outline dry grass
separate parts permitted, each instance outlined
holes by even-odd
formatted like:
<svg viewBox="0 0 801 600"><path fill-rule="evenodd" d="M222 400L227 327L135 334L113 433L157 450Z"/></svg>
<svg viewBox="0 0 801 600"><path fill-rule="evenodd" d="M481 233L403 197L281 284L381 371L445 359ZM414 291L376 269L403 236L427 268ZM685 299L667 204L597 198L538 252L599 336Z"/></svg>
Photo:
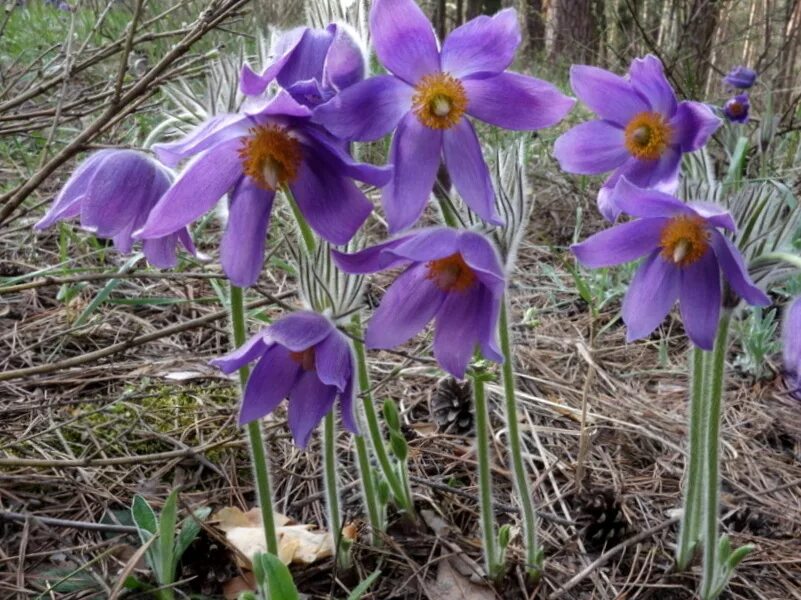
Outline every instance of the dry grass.
<svg viewBox="0 0 801 600"><path fill-rule="evenodd" d="M3 382L0 394L0 510L94 524L129 506L133 493L143 494L157 506L174 486L182 486L182 506L253 506L254 496L245 446L235 426L235 386L205 365L208 359L228 349L225 319L196 322L217 312L216 304L191 301L216 295L207 276L215 267L196 265L187 277L178 272L166 277L130 276L113 292L112 298L170 297L187 301L173 306L104 304L77 330L70 324L106 282L90 281L68 305L56 299L57 285L46 285L2 295L3 370L44 365L183 324L187 328L95 362ZM668 324L648 342L628 346L616 318L616 301L593 319L573 289L562 244L572 236L573 208L556 187L541 199L521 251L512 296L522 421L536 500L544 516L541 528L548 562L546 576L536 589L526 588L516 566L497 596L513 598L691 598L699 574L670 574L676 527L671 511L679 505L687 408L686 345L678 320ZM801 413L777 381L755 384L730 372L723 432L723 527L736 544L753 543L757 548L735 575L727 593L730 598L775 600L801 597L797 576L801 563ZM355 573L335 573L331 561L294 572L298 583L312 597L347 596L346 590L379 565L383 573L370 598L434 598L432 584L441 555L459 547L478 558L475 463L471 439L410 427L411 467L419 507L438 511L454 528L444 540L423 525L393 524L384 549L357 545ZM25 598L43 591L58 567L64 572L81 567L97 591L56 592L58 598L106 597L131 550L131 537L29 520L1 522L0 596ZM267 426L278 509L303 522L324 523L319 452L314 444L306 453L292 446L280 414ZM374 381L385 381L380 391L400 401L408 425L431 422L428 401L440 373L427 361L402 360L395 354L376 354L372 363ZM606 489L619 499L628 529L621 549L588 547L581 530L579 497ZM1 235L6 275L56 263L55 236L39 237L33 251L29 230L20 226ZM516 523L499 404L494 411L495 486L499 521ZM236 574L226 551L212 558L192 558L186 572L212 574L204 589L219 595L219 582ZM362 516L349 438L341 437L346 518L361 522ZM292 305L293 281L269 269L251 299L269 302L279 296ZM587 400L587 445L580 490L578 479L582 401ZM71 266L99 266L97 255L72 258ZM419 340L411 355L425 355L427 340ZM524 312L533 307L536 322L523 325ZM405 366L399 378L385 378L397 366ZM202 589L198 578L182 589ZM511 552L517 565L521 556L516 545Z"/></svg>

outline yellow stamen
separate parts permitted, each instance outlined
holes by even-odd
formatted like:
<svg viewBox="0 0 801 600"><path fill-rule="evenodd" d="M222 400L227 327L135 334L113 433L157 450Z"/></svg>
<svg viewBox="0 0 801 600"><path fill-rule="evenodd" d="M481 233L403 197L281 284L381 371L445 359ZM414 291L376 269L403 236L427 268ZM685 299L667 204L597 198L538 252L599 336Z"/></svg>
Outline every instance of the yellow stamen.
<svg viewBox="0 0 801 600"><path fill-rule="evenodd" d="M626 148L635 157L642 160L655 160L661 157L667 147L671 143L672 135L672 129L661 114L654 112L641 112L634 116L625 128L624 136Z"/></svg>
<svg viewBox="0 0 801 600"><path fill-rule="evenodd" d="M262 125L251 129L248 137L244 138L239 153L242 163L243 172L257 183L262 188L274 191L283 185L293 182L297 176L298 171L302 158L301 146L298 140L291 136L285 128L277 125Z"/></svg>
<svg viewBox="0 0 801 600"><path fill-rule="evenodd" d="M661 232L660 241L661 253L663 258L681 267L685 267L695 263L703 257L709 249L709 232L700 217L689 215L681 215L670 219Z"/></svg>
<svg viewBox="0 0 801 600"><path fill-rule="evenodd" d="M474 272L467 264L460 253L456 253L447 257L430 261L427 264L428 271L427 278L433 280L437 287L446 292L463 292L472 287L477 278Z"/></svg>
<svg viewBox="0 0 801 600"><path fill-rule="evenodd" d="M468 102L464 88L460 81L447 73L437 73L424 76L416 86L413 98L413 110L422 124L433 129L449 129L457 124L466 110Z"/></svg>

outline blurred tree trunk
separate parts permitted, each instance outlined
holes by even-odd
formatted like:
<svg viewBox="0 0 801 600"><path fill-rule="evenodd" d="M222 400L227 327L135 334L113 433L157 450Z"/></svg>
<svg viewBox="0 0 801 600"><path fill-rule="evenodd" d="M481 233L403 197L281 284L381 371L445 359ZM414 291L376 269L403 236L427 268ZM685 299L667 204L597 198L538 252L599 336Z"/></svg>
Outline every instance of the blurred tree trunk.
<svg viewBox="0 0 801 600"><path fill-rule="evenodd" d="M546 38L545 17L544 7L542 0L521 0L520 12L524 15L525 23L526 49L529 55L535 55L545 49Z"/></svg>
<svg viewBox="0 0 801 600"><path fill-rule="evenodd" d="M554 34L552 50L552 56L558 60L589 63L594 62L598 54L600 43L600 28L599 15L603 15L604 9L604 0L555 0L555 13Z"/></svg>
<svg viewBox="0 0 801 600"><path fill-rule="evenodd" d="M683 57L685 78L688 92L693 96L698 96L704 91L710 68L710 61L713 42L723 2L722 0L692 0L690 11L685 26L685 44L679 47L679 50L686 49Z"/></svg>
<svg viewBox="0 0 801 600"><path fill-rule="evenodd" d="M444 39L448 31L447 22L447 0L436 0L434 8L433 19L432 19L440 41Z"/></svg>

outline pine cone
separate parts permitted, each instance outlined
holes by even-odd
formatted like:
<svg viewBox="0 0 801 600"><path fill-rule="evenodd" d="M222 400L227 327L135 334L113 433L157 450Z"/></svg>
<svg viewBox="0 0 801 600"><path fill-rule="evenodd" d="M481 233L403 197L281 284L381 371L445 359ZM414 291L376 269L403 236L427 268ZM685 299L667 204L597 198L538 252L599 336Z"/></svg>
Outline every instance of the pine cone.
<svg viewBox="0 0 801 600"><path fill-rule="evenodd" d="M474 419L472 397L472 388L469 381L460 383L452 377L446 377L439 381L436 391L431 400L430 409L439 432L465 436L471 434L474 428Z"/></svg>
<svg viewBox="0 0 801 600"><path fill-rule="evenodd" d="M621 502L613 490L591 490L581 495L579 499L579 512L578 523L583 526L580 532L583 541L588 550L600 550L605 546L609 548L621 542L627 531L627 524L621 509Z"/></svg>

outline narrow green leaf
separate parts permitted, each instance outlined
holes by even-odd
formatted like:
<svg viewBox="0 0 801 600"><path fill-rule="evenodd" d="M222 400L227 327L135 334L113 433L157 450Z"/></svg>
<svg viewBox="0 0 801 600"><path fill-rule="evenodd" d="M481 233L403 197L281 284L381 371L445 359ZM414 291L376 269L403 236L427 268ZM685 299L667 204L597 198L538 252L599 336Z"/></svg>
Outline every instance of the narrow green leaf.
<svg viewBox="0 0 801 600"><path fill-rule="evenodd" d="M259 560L266 584L267 590L266 596L267 600L299 600L299 595L293 580L291 573L287 567L277 556L267 553L263 553L254 557L254 562Z"/></svg>
<svg viewBox="0 0 801 600"><path fill-rule="evenodd" d="M174 559L177 563L183 554L201 530L201 524L209 515L211 511L211 507L205 507L194 511L193 515L183 520L180 531L176 539L174 554Z"/></svg>
<svg viewBox="0 0 801 600"><path fill-rule="evenodd" d="M159 532L160 538L158 541L161 562L159 583L162 585L169 585L173 582L176 564L176 559L174 555L175 541L175 532L177 521L177 508L178 488L171 492L166 501L162 510L159 525Z"/></svg>
<svg viewBox="0 0 801 600"><path fill-rule="evenodd" d="M364 580L358 584L348 596L347 600L359 600L366 593L369 588L381 574L381 570L376 570Z"/></svg>
<svg viewBox="0 0 801 600"><path fill-rule="evenodd" d="M158 530L157 517L154 511L143 497L139 495L135 495L132 503L131 514L134 524L140 531L140 538L142 530L152 535L156 534ZM142 540L143 544L147 540Z"/></svg>

